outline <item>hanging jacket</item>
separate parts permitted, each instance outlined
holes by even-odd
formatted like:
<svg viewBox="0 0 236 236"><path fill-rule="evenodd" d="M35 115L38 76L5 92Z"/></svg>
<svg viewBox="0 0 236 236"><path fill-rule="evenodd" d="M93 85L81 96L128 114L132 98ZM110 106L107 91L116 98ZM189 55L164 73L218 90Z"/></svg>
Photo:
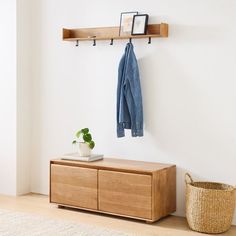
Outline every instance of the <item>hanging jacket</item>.
<svg viewBox="0 0 236 236"><path fill-rule="evenodd" d="M142 99L139 72L136 56L135 56L132 43L127 43L124 55L123 55L119 64L118 75L117 98L117 137L124 137L125 135L124 129L131 129L132 137L143 136L143 116Z"/></svg>

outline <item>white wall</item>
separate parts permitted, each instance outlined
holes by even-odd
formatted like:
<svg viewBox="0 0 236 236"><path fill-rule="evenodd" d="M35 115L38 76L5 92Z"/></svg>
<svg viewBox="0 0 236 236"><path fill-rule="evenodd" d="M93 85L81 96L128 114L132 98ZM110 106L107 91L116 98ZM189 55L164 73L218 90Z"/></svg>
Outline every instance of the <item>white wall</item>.
<svg viewBox="0 0 236 236"><path fill-rule="evenodd" d="M235 68L236 54L236 2L232 0L195 0L158 0L144 1L112 1L44 0L34 1L33 8L32 48L33 52L33 119L32 191L47 194L49 179L49 160L71 150L71 141L76 130L83 127L89 127L97 144L95 152L103 153L107 156L148 161L172 163L177 165L177 214L184 215L184 172L190 172L196 180L222 181L231 184L236 184L236 151L235 147L236 141L236 72ZM136 10L150 15L150 23L167 22L170 26L169 38L153 39L151 45L147 45L147 40L134 40L136 55L139 60L143 98L145 125L145 136L141 138L131 138L129 132L121 139L116 139L116 101L117 67L125 46L126 41L115 41L112 47L108 42L98 42L96 47L92 47L92 42L81 42L77 49L73 43L62 42L61 28L108 26L118 25L120 12Z"/></svg>
<svg viewBox="0 0 236 236"><path fill-rule="evenodd" d="M2 33L0 40L0 106L1 113L0 120L0 141L1 145L0 152L0 194L17 195L30 192L30 149L31 119L30 102L31 98L30 93L32 87L30 83L30 62L30 41L30 23L31 19L30 14L30 0L5 0L0 2L0 30Z"/></svg>
<svg viewBox="0 0 236 236"><path fill-rule="evenodd" d="M0 41L0 106L0 145L1 143L0 152L0 193L15 195L16 193L16 0L0 0L0 30L1 34Z"/></svg>
<svg viewBox="0 0 236 236"><path fill-rule="evenodd" d="M17 193L18 195L30 192L30 173L31 151L31 96L32 98L31 92L32 88L31 77L31 14L31 0L17 0Z"/></svg>

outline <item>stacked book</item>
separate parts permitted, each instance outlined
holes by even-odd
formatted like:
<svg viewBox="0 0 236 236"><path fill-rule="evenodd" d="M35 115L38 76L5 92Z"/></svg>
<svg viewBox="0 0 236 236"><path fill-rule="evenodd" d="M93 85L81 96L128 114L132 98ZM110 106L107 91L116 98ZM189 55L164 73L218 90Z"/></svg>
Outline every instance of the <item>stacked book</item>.
<svg viewBox="0 0 236 236"><path fill-rule="evenodd" d="M79 153L70 153L68 154L64 154L61 159L63 160L67 160L82 161L90 162L100 160L104 159L103 158L103 154L92 154L89 156L83 157L85 156L80 156Z"/></svg>

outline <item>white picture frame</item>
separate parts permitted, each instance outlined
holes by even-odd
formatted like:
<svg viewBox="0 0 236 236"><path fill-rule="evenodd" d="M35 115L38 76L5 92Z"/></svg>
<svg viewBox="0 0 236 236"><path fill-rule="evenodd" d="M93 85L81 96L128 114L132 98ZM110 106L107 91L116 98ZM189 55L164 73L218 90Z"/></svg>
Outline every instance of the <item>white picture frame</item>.
<svg viewBox="0 0 236 236"><path fill-rule="evenodd" d="M120 17L120 21L119 36L131 35L132 28L133 24L133 17L139 13L135 11L133 12L122 12Z"/></svg>

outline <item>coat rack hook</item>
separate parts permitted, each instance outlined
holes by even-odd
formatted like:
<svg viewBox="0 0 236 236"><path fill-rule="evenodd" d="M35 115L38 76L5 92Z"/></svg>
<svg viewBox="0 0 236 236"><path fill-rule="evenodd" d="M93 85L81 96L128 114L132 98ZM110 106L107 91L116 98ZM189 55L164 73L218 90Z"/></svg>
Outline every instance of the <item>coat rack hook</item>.
<svg viewBox="0 0 236 236"><path fill-rule="evenodd" d="M148 44L151 44L151 37L149 37Z"/></svg>
<svg viewBox="0 0 236 236"><path fill-rule="evenodd" d="M111 45L113 45L113 38L111 38L110 46Z"/></svg>
<svg viewBox="0 0 236 236"><path fill-rule="evenodd" d="M132 38L129 38L129 43L132 43Z"/></svg>
<svg viewBox="0 0 236 236"><path fill-rule="evenodd" d="M96 46L96 39L94 39L93 42L93 46Z"/></svg>
<svg viewBox="0 0 236 236"><path fill-rule="evenodd" d="M76 41L76 47L80 46L79 45L79 41L77 39Z"/></svg>

